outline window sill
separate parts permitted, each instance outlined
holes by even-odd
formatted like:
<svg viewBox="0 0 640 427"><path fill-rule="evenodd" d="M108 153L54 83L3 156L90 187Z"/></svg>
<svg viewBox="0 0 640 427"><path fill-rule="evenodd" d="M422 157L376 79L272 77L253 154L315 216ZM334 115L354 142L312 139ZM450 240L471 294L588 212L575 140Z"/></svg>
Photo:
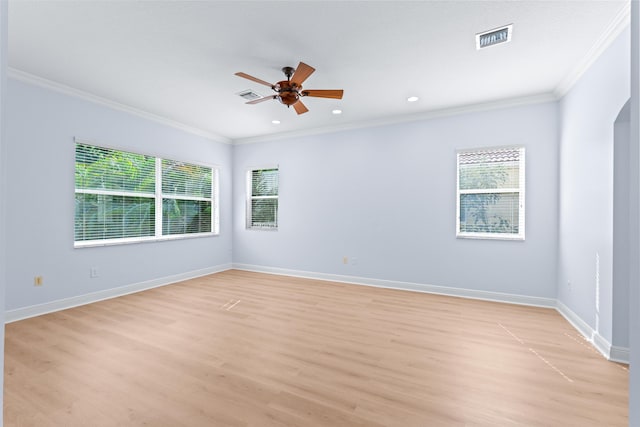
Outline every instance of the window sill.
<svg viewBox="0 0 640 427"><path fill-rule="evenodd" d="M460 233L455 236L459 239L484 240L494 240L517 241L525 241L525 235L499 235L488 233Z"/></svg>
<svg viewBox="0 0 640 427"><path fill-rule="evenodd" d="M74 242L74 248L79 249L91 247L110 246L146 243L162 242L164 241L179 240L219 236L219 233L210 232L208 233L202 233L182 235L174 235L158 237L138 238L115 239L86 241Z"/></svg>
<svg viewBox="0 0 640 427"><path fill-rule="evenodd" d="M255 226L251 227L246 227L247 230L252 231L278 231L278 228L276 227L258 227Z"/></svg>

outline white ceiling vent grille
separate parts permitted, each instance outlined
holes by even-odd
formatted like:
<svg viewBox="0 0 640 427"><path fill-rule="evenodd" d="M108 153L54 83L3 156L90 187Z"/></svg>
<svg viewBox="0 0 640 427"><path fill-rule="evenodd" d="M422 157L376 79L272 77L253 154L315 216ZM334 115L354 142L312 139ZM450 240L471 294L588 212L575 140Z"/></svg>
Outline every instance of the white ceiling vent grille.
<svg viewBox="0 0 640 427"><path fill-rule="evenodd" d="M254 100L255 99L262 98L262 96L255 92L249 89L245 90L237 93L237 95L248 101Z"/></svg>
<svg viewBox="0 0 640 427"><path fill-rule="evenodd" d="M512 31L512 24L506 26L491 30L481 33L476 34L476 46L477 50L482 49L511 41Z"/></svg>

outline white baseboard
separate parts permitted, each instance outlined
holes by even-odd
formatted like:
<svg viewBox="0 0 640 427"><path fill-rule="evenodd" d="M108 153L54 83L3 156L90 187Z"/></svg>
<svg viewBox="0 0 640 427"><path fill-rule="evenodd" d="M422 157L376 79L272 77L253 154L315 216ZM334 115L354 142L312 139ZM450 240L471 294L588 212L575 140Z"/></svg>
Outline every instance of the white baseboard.
<svg viewBox="0 0 640 427"><path fill-rule="evenodd" d="M353 284L430 293L458 297L549 308L555 309L608 360L629 364L629 348L613 346L564 304L553 298L545 298L476 290L461 288L456 288L406 282L402 282L342 275L311 272L264 266L234 263L232 269L322 280Z"/></svg>
<svg viewBox="0 0 640 427"><path fill-rule="evenodd" d="M624 347L614 346L610 343L589 325L563 303L558 300L556 308L559 313L589 342L608 360L622 363L629 364L629 349Z"/></svg>
<svg viewBox="0 0 640 427"><path fill-rule="evenodd" d="M95 292L36 305L5 311L5 323L9 323L24 319L83 305L130 294L166 285L231 269L231 263L215 266L151 280Z"/></svg>
<svg viewBox="0 0 640 427"><path fill-rule="evenodd" d="M345 283L435 294L539 307L554 308L608 360L629 364L629 349L612 345L563 303L555 299L450 287L342 275L312 272L246 264L235 263L216 266L100 291L73 297L7 311L5 313L5 324L28 318L142 291L186 280L232 269Z"/></svg>
<svg viewBox="0 0 640 427"><path fill-rule="evenodd" d="M262 266L234 263L233 269L256 272L331 281L336 282L412 291L482 300L550 308L556 308L556 299L536 297L461 288L438 286L434 285L367 278L352 276L321 273Z"/></svg>
<svg viewBox="0 0 640 427"><path fill-rule="evenodd" d="M630 352L629 348L625 347L614 346L612 345L611 347L609 360L616 362L628 364L630 363Z"/></svg>
<svg viewBox="0 0 640 427"><path fill-rule="evenodd" d="M592 337L592 342L594 346L605 358L610 359L611 355L611 343L610 343L596 331L594 331Z"/></svg>
<svg viewBox="0 0 640 427"><path fill-rule="evenodd" d="M590 342L593 342L593 336L594 332L592 328L562 302L558 300L556 307L557 311L582 335Z"/></svg>

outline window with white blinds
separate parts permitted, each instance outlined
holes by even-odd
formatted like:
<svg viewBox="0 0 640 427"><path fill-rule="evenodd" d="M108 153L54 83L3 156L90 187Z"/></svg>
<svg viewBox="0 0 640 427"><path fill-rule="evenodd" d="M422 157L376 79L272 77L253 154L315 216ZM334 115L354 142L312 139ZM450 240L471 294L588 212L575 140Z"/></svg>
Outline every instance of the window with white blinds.
<svg viewBox="0 0 640 427"><path fill-rule="evenodd" d="M212 181L213 173L211 168L170 160L162 159L162 235L174 235L210 232L212 228L212 210L213 206L212 193Z"/></svg>
<svg viewBox="0 0 640 427"><path fill-rule="evenodd" d="M247 174L247 228L258 229L277 230L278 226L278 202L279 180L279 169L275 167L260 169L252 169Z"/></svg>
<svg viewBox="0 0 640 427"><path fill-rule="evenodd" d="M77 142L75 153L75 247L115 243L124 243L170 237L188 236L205 233L214 234L218 232L216 191L217 187L217 170L214 168L159 158Z"/></svg>
<svg viewBox="0 0 640 427"><path fill-rule="evenodd" d="M459 151L457 155L457 237L497 239L525 239L525 147L501 147L495 148Z"/></svg>

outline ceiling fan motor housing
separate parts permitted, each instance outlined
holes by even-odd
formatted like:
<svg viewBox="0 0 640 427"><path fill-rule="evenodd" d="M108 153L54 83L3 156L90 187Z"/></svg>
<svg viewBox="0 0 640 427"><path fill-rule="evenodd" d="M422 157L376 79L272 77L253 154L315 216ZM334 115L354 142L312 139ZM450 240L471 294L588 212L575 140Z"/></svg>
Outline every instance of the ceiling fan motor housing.
<svg viewBox="0 0 640 427"><path fill-rule="evenodd" d="M303 87L293 82L287 80L285 81L280 81L274 85L274 90L279 94L278 98L281 103L289 106L295 104L299 100L300 96L299 91Z"/></svg>

